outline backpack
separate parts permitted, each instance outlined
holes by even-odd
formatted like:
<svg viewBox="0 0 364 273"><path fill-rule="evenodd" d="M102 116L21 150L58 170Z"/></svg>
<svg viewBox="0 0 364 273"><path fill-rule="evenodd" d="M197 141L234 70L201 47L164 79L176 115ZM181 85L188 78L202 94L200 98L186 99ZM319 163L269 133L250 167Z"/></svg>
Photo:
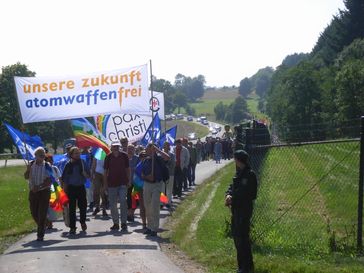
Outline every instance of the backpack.
<svg viewBox="0 0 364 273"><path fill-rule="evenodd" d="M156 156L158 164L161 169L162 176L162 180L165 182L169 180L169 170L164 160L159 156Z"/></svg>

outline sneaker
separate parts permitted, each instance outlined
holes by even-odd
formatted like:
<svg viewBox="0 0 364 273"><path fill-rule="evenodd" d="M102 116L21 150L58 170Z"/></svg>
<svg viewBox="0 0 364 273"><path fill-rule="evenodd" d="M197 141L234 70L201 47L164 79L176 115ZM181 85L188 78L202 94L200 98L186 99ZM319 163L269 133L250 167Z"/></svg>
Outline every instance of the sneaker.
<svg viewBox="0 0 364 273"><path fill-rule="evenodd" d="M96 207L92 214L94 216L98 215L96 214L100 212L100 208Z"/></svg>
<svg viewBox="0 0 364 273"><path fill-rule="evenodd" d="M82 231L86 231L87 229L87 227L86 223L81 223L81 225Z"/></svg>
<svg viewBox="0 0 364 273"><path fill-rule="evenodd" d="M119 224L114 224L111 228L110 226L110 230L117 231L120 229Z"/></svg>
<svg viewBox="0 0 364 273"><path fill-rule="evenodd" d="M69 234L72 235L76 234L76 228L70 228Z"/></svg>
<svg viewBox="0 0 364 273"><path fill-rule="evenodd" d="M128 224L124 223L122 224L121 225L121 231L126 231L127 232L128 231L127 226L127 225Z"/></svg>
<svg viewBox="0 0 364 273"><path fill-rule="evenodd" d="M105 209L103 209L102 212L103 217L107 217L108 215Z"/></svg>
<svg viewBox="0 0 364 273"><path fill-rule="evenodd" d="M146 229L143 234L148 235L150 235L152 231L150 230L152 229L147 228Z"/></svg>

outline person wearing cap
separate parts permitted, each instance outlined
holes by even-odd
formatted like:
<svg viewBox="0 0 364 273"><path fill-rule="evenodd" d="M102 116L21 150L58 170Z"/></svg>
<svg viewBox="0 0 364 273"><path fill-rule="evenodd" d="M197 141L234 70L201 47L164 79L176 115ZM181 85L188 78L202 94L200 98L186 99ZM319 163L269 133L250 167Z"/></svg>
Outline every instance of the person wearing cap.
<svg viewBox="0 0 364 273"><path fill-rule="evenodd" d="M120 140L121 148L123 152L127 153L128 145L128 139L126 137L122 137Z"/></svg>
<svg viewBox="0 0 364 273"><path fill-rule="evenodd" d="M121 228L123 231L127 231L127 199L126 201L127 191L128 187L130 187L130 176L129 159L127 153L120 150L120 141L114 141L111 145L111 153L107 155L104 161L104 187L108 189L109 203L112 218L113 222L113 225L110 229L115 232ZM119 224L119 213L117 208L118 198L120 201L120 220L121 226Z"/></svg>
<svg viewBox="0 0 364 273"><path fill-rule="evenodd" d="M257 179L255 174L249 164L249 155L243 150L236 150L234 153L234 158L236 166L236 173L233 179L233 183L229 187L226 193L225 200L225 205L231 208L232 215L231 228L233 238L237 253L238 273L242 273L253 272L254 266L250 238L250 229L251 219L253 212L253 203L257 196Z"/></svg>

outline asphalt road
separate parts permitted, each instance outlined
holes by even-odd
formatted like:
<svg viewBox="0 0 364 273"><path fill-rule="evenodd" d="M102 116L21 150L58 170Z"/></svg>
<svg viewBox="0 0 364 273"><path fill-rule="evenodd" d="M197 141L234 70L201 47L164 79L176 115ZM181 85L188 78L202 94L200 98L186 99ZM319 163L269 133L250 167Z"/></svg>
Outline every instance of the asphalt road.
<svg viewBox="0 0 364 273"><path fill-rule="evenodd" d="M55 222L54 226L56 230L46 233L44 242L37 242L35 233L29 234L8 249L0 257L0 273L39 272L43 273L64 272L77 272L118 273L122 272L135 273L179 273L184 272L171 262L161 250L159 244L163 240L159 237L152 239L143 235L138 211L136 211L136 223L129 225L129 233L111 232L109 229L113 221L109 218L104 219L100 216L93 217L89 211L88 216L88 229L86 234L79 233L80 227L78 227L78 233L72 238L67 237L68 230L62 221ZM222 164L216 164L212 161L199 163L196 172L196 181L198 185L228 163L224 160ZM161 226L163 231L163 226L169 214L168 210L161 210Z"/></svg>

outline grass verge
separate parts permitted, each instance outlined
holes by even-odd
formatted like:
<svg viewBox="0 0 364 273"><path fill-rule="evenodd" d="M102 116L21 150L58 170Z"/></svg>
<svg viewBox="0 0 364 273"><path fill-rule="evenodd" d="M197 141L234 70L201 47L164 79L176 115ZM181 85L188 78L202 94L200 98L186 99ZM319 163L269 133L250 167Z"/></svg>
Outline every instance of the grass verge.
<svg viewBox="0 0 364 273"><path fill-rule="evenodd" d="M23 177L25 166L17 166L15 167L8 167L0 169L1 174L0 179L0 254L10 245L19 239L22 235L31 231L34 229L35 225L30 215L28 199L28 187L26 182Z"/></svg>
<svg viewBox="0 0 364 273"><path fill-rule="evenodd" d="M231 182L234 171L234 164L230 164L225 168L221 170L203 184L179 206L167 224L168 231L163 236L168 238L191 257L194 260L204 265L208 270L208 272L234 272L236 265L235 250L232 239L226 236L227 227L230 216L230 212L223 204L224 197L226 189ZM309 273L364 272L364 259L353 256L336 253L314 256L306 254L304 249L286 252L279 249L279 247L267 249L264 244L256 244L253 249L256 268L257 273L270 272L274 273L295 272ZM216 194L212 198L211 204L204 214L200 217L199 213L212 191L217 184ZM199 219L197 229L195 233L191 233L191 226L196 224L196 219ZM309 225L301 225L301 230L310 229ZM280 242L276 242L277 246Z"/></svg>

